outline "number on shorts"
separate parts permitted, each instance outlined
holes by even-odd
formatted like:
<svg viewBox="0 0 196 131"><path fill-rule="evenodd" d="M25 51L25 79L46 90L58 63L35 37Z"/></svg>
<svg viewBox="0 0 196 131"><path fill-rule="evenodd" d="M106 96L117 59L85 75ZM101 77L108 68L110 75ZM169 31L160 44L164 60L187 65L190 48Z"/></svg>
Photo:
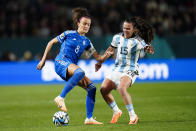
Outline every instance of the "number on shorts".
<svg viewBox="0 0 196 131"><path fill-rule="evenodd" d="M138 72L139 71L128 71L127 74L133 78L135 75L139 75Z"/></svg>

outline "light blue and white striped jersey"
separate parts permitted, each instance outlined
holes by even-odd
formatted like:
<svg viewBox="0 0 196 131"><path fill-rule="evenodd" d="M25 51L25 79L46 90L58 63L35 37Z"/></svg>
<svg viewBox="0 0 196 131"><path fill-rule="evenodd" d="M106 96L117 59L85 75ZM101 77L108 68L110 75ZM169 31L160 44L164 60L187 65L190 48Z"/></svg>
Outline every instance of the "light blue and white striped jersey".
<svg viewBox="0 0 196 131"><path fill-rule="evenodd" d="M117 54L115 62L115 66L113 70L113 71L122 72L127 72L135 70L138 70L138 62L140 51L144 49L145 45L146 47L147 45L144 40L141 37L137 36L132 38L126 39L128 38L124 38L122 33L114 35L111 45L112 46L116 48L117 48Z"/></svg>

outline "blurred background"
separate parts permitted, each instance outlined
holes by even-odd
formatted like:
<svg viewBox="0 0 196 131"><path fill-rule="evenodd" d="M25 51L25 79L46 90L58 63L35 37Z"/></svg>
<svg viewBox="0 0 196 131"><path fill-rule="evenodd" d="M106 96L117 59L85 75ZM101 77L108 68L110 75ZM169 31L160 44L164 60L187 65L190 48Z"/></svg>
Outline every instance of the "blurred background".
<svg viewBox="0 0 196 131"><path fill-rule="evenodd" d="M121 28L122 22L126 17L139 16L149 21L154 26L156 33L155 43L156 54L152 57L159 58L191 58L196 57L196 53L193 53L196 46L196 14L196 1L192 0L178 1L180 0L148 0L144 1L140 0L84 0L86 1L78 0L55 0L0 0L0 42L1 46L0 53L0 61L20 61L39 60L48 41L60 34L64 31L72 28L72 9L76 7L86 7L89 11L93 18L92 25L88 36L91 40L99 52L103 52L110 44L113 34L121 32ZM52 51L48 59L53 59L56 55L57 52Z"/></svg>
<svg viewBox="0 0 196 131"><path fill-rule="evenodd" d="M55 131L63 128L56 128L52 122L52 117L55 112L59 110L52 100L62 91L66 83L55 73L54 64L54 60L59 49L58 44L53 47L42 70L38 71L36 67L43 54L46 46L49 41L66 30L72 29L72 9L76 7L86 7L89 11L92 17L92 23L90 31L87 35L99 53L103 53L107 49L111 42L113 35L122 31L121 29L122 23L126 17L132 17L139 16L145 19L151 23L155 29L156 36L152 44L155 50L155 54L149 56L143 52L140 55L139 65L140 75L132 87L127 89L133 98L134 108L140 118L140 122L138 126L128 126L128 113L123 102L117 90L112 92L120 108L123 112L123 116L119 120L119 124L109 124L112 114L111 110L105 103L99 91L102 82L106 75L111 72L114 65L114 59L112 58L103 63L101 69L95 73L94 68L96 60L92 59L85 59L84 55L77 64L82 68L89 79L94 82L97 88L94 117L96 116L98 121L104 122L104 126L84 126L83 121L86 116L85 102L86 96L85 90L75 87L66 97L65 103L68 108L68 113L70 117L70 121L69 126L64 127L65 130L89 130L97 131L110 129L113 131L125 130L144 131L148 130L151 131L177 131L181 130L186 131L196 131L196 31L196 0L0 0L0 117L0 131L19 131L23 130L28 131L41 131L50 130Z"/></svg>
<svg viewBox="0 0 196 131"><path fill-rule="evenodd" d="M139 16L145 19L151 23L155 29L156 36L152 44L155 50L155 55L148 55L144 53L140 54L141 59L156 60L179 60L191 60L195 62L196 55L195 51L196 47L196 1L192 0L184 0L182 1L176 0L100 0L49 0L1 0L0 3L0 61L5 62L5 61L18 62L38 62L41 58L48 41L67 30L73 29L72 14L72 9L76 7L84 7L88 9L92 17L92 27L87 35L99 53L103 53L107 49L111 42L113 35L122 31L122 23L125 18ZM60 47L55 46L48 56L47 60L54 60ZM195 66L195 64L182 61L183 65L189 65ZM169 74L172 74L170 67L166 63ZM3 79L6 73L2 71L4 66L0 63L3 66L1 72ZM86 58L82 56L82 60ZM175 63L170 65L176 65ZM186 68L185 66L180 68ZM178 63L177 65L182 65Z"/></svg>

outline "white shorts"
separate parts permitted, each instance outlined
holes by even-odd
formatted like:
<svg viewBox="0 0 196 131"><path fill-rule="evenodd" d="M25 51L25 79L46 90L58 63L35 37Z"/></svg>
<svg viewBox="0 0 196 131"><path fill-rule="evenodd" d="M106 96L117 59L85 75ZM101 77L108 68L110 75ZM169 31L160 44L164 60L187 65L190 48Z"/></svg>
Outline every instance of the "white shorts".
<svg viewBox="0 0 196 131"><path fill-rule="evenodd" d="M131 71L126 73L122 72L120 72L112 71L111 73L106 76L106 78L107 78L114 82L117 88L120 83L120 81L121 77L126 76L131 77L129 78L133 81L132 82L130 86L134 84L132 83L134 83L136 79L139 74L138 75L138 71Z"/></svg>

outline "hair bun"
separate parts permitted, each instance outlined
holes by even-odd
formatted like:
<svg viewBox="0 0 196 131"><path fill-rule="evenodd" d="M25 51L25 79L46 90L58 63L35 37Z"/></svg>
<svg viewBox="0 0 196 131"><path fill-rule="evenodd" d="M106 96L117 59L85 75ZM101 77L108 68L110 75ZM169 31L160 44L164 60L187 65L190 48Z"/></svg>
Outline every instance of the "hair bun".
<svg viewBox="0 0 196 131"><path fill-rule="evenodd" d="M85 8L84 8L78 7L80 8L76 8L72 10L73 14L73 20L75 29L77 26L77 24L80 20L80 18L85 17L89 17L90 19L90 16L87 9Z"/></svg>
<svg viewBox="0 0 196 131"><path fill-rule="evenodd" d="M88 15L88 12L86 8L84 8L78 7L80 8L76 8L71 11L74 13L75 15L75 13L83 15Z"/></svg>

